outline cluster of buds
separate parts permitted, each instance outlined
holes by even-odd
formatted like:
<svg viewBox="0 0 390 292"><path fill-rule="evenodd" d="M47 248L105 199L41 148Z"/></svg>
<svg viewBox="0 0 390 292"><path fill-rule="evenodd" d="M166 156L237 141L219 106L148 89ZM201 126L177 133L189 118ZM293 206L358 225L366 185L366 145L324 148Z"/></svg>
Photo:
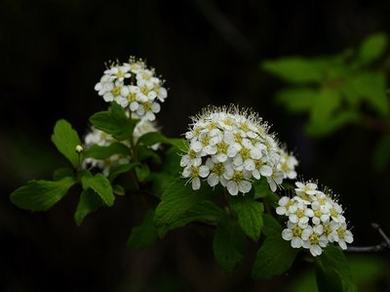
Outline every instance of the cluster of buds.
<svg viewBox="0 0 390 292"><path fill-rule="evenodd" d="M299 162L291 155L287 154L279 145L273 134L269 133L269 127L254 113L234 107L208 108L201 114L193 118L193 122L185 136L189 143L189 148L180 161L183 168L182 175L192 183L192 187L195 191L200 188L203 179L212 187L220 184L225 187L231 195L244 194L250 192L253 180L260 180L262 176L267 180L272 191L275 191L285 178L296 178L295 168Z"/></svg>
<svg viewBox="0 0 390 292"><path fill-rule="evenodd" d="M124 108L129 110L133 118L144 119L151 121L155 120L155 114L160 111L160 103L166 99L167 95L167 91L163 86L163 81L155 75L155 69L149 69L143 61L130 57L129 62L120 64L118 62L112 63L101 78L99 82L95 85L95 89L98 93L107 102L116 102Z"/></svg>
<svg viewBox="0 0 390 292"><path fill-rule="evenodd" d="M347 249L347 243L352 243L353 239L352 233L348 230L342 207L332 196L317 189L317 184L310 182L306 183L296 182L295 195L291 198L286 196L279 199L279 205L276 209L276 214L288 217L287 223L287 228L282 231L282 238L291 242L292 248L302 248L309 249L312 256L317 256L321 254L323 249L330 243L338 243L342 249Z"/></svg>

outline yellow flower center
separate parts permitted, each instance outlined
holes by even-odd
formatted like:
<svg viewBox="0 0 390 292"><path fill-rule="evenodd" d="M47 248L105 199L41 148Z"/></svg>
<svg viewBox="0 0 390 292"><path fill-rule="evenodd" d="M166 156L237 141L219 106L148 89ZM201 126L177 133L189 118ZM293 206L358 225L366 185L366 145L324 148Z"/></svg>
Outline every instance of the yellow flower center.
<svg viewBox="0 0 390 292"><path fill-rule="evenodd" d="M217 144L217 150L218 152L226 154L228 150L228 144L222 141L221 143Z"/></svg>
<svg viewBox="0 0 390 292"><path fill-rule="evenodd" d="M111 93L115 96L119 96L121 92L121 87L119 86L115 86L111 91Z"/></svg>
<svg viewBox="0 0 390 292"><path fill-rule="evenodd" d="M143 104L143 105L145 112L151 111L152 105L152 103L151 102L147 102Z"/></svg>
<svg viewBox="0 0 390 292"><path fill-rule="evenodd" d="M339 228L338 227L337 232L339 238L344 238L345 236L346 230L343 228Z"/></svg>
<svg viewBox="0 0 390 292"><path fill-rule="evenodd" d="M195 166L191 166L191 169L192 177L198 177L199 175L199 168Z"/></svg>
<svg viewBox="0 0 390 292"><path fill-rule="evenodd" d="M299 208L296 212L297 217L300 218L304 217L305 215L305 214L304 210L300 209Z"/></svg>
<svg viewBox="0 0 390 292"><path fill-rule="evenodd" d="M213 170L214 173L220 176L223 175L223 174L225 170L223 163L218 163L214 165Z"/></svg>
<svg viewBox="0 0 390 292"><path fill-rule="evenodd" d="M242 157L243 160L246 160L250 158L250 150L246 148L243 147L240 151L240 153Z"/></svg>
<svg viewBox="0 0 390 292"><path fill-rule="evenodd" d="M243 180L244 176L242 171L235 171L233 175L232 180L236 182L237 183Z"/></svg>
<svg viewBox="0 0 390 292"><path fill-rule="evenodd" d="M301 237L302 233L302 229L297 225L295 225L292 229L293 237Z"/></svg>
<svg viewBox="0 0 390 292"><path fill-rule="evenodd" d="M320 241L320 239L318 235L319 234L313 233L312 233L309 238L309 239L311 243L311 244L316 245L318 245Z"/></svg>

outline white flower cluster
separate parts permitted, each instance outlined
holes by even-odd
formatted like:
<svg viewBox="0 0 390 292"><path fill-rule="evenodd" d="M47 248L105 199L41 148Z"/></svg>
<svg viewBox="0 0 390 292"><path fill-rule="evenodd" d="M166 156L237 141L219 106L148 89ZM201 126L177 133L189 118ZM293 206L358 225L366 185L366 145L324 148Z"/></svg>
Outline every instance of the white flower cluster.
<svg viewBox="0 0 390 292"><path fill-rule="evenodd" d="M95 89L98 93L107 102L116 102L124 108L128 108L132 114L132 117L151 121L155 120L155 114L160 111L160 102L164 102L167 96L167 90L162 86L163 82L160 78L156 77L154 69L148 69L143 61L131 57L128 63L121 64L115 63L111 64L110 68L105 71L99 82L95 85Z"/></svg>
<svg viewBox="0 0 390 292"><path fill-rule="evenodd" d="M189 131L184 135L189 142L188 152L181 158L181 165L184 169L182 175L192 183L192 187L195 191L200 188L202 178L212 187L220 184L225 187L232 196L236 195L240 192L244 194L250 192L253 180L260 180L262 176L266 178L272 191L275 191L285 178L296 178L295 167L298 163L296 159L281 149L273 135L268 132L268 127L257 115L236 107L208 108L201 114L194 118Z"/></svg>
<svg viewBox="0 0 390 292"><path fill-rule="evenodd" d="M86 169L91 167L95 167L103 170L104 175L108 176L112 167L115 167L120 165L125 164L130 162L130 157L117 154L115 154L104 160L100 160L92 158L86 158L83 162L83 168ZM118 141L109 134L106 133L93 127L92 127L90 132L85 136L84 140L84 144L87 149L94 145L104 146L108 146ZM141 121L136 124L133 134L133 140L135 144L141 136L145 134L150 132L154 132L158 131L157 127L153 123L146 120ZM130 147L130 143L127 141L122 141L123 144ZM157 144L150 147L155 150L160 146Z"/></svg>
<svg viewBox="0 0 390 292"><path fill-rule="evenodd" d="M309 249L312 256L317 256L321 254L323 249L330 243L337 242L342 249L347 249L347 243L353 242L353 235L347 228L346 220L343 214L342 206L328 195L317 189L317 184L310 182L306 183L296 182L295 196L291 198L286 196L279 199L279 205L276 209L276 213L288 217L287 228L282 231L282 239L290 241L293 248L302 248Z"/></svg>

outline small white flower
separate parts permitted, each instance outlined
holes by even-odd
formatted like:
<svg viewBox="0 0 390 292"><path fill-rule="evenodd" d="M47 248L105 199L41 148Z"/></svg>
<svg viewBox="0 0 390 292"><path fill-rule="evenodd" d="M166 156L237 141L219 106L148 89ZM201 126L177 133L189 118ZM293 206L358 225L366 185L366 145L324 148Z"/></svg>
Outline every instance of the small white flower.
<svg viewBox="0 0 390 292"><path fill-rule="evenodd" d="M328 243L328 241L325 235L323 235L323 229L322 225L317 225L313 227L310 226L306 227L302 234L302 239L304 240L303 247L309 249L311 254L314 256L318 256L322 254L322 248L326 247Z"/></svg>
<svg viewBox="0 0 390 292"><path fill-rule="evenodd" d="M317 185L311 182L307 183L296 182L295 184L297 187L295 190L295 191L298 196L305 197L308 195L310 195L308 196L314 195L318 192L317 189Z"/></svg>
<svg viewBox="0 0 390 292"><path fill-rule="evenodd" d="M155 76L155 71L147 69L144 62L131 57L128 63L119 64L115 63L111 64L110 68L104 71L104 75L101 77L100 82L95 85L95 89L98 93L107 102L115 102L124 108L128 109L136 118L145 119L151 121L155 120L155 114L160 111L160 106L159 102L163 102L167 96L167 90L162 86L163 82Z"/></svg>
<svg viewBox="0 0 390 292"><path fill-rule="evenodd" d="M192 190L196 190L200 189L201 183L200 178L204 178L208 176L209 172L209 170L207 166L200 166L191 165L193 166L189 166L185 167L182 174L184 178L189 178L189 180L192 184Z"/></svg>
<svg viewBox="0 0 390 292"><path fill-rule="evenodd" d="M300 202L295 202L295 208L290 208L289 213L289 221L295 224L299 224L300 226L304 226L308 223L310 218L313 217L313 210L309 208L304 204Z"/></svg>
<svg viewBox="0 0 390 292"><path fill-rule="evenodd" d="M283 173L284 177L285 178L294 179L297 177L297 173L295 170L296 166L298 165L298 161L293 155L289 155L288 153L281 149L280 158L280 160L278 164L277 169Z"/></svg>
<svg viewBox="0 0 390 292"><path fill-rule="evenodd" d="M342 249L345 250L347 249L347 243L349 244L353 242L353 237L352 233L348 230L347 231L347 227L345 223L343 223L338 226L338 227L334 229L331 235L332 241L333 241L337 242Z"/></svg>
<svg viewBox="0 0 390 292"><path fill-rule="evenodd" d="M295 248L299 248L303 246L304 242L302 238L303 231L306 226L302 227L297 224L294 224L290 222L287 223L287 229L282 230L282 238L287 241L291 241L291 247Z"/></svg>

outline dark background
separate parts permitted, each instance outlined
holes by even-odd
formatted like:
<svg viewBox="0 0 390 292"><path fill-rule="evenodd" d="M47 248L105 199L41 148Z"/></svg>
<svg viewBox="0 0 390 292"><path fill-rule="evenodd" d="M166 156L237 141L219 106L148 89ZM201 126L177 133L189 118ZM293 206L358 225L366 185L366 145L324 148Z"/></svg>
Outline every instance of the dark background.
<svg viewBox="0 0 390 292"><path fill-rule="evenodd" d="M139 252L129 250L125 244L131 228L140 221L131 198L119 198L113 208L102 210L86 219L82 227L76 227L72 217L77 201L77 193L70 195L47 213L33 214L19 210L9 202L9 193L30 178L49 178L53 169L65 163L50 142L51 131L56 119L67 118L81 134L86 132L89 115L106 108L107 104L92 90L104 70L104 62L117 58L123 61L130 55L145 58L167 81L169 96L157 118L163 132L172 137L184 132L191 116L208 104L222 105L232 102L251 107L272 124L274 129L301 161L299 173L307 179L316 178L336 191L347 210L357 245L376 244L381 239L370 227L370 222L379 222L385 230L390 231L388 172L374 172L370 159L380 133L357 127L347 127L328 138L314 139L306 136L303 129L305 118L291 115L275 103L274 94L286 85L262 71L260 65L262 60L290 55L314 56L337 53L345 48L356 46L365 36L378 31L390 32L390 1L290 1L212 1L202 0L180 1L86 1L68 0L54 1L3 0L0 4L0 110L0 291L222 291L268 289L288 291L295 274L283 276L268 282L250 280L245 267L232 275L223 275L212 259L211 236L191 227L186 231L174 231L154 248ZM384 260L389 260L388 252L381 255ZM297 273L305 269L298 264ZM383 288L383 279L376 285Z"/></svg>

